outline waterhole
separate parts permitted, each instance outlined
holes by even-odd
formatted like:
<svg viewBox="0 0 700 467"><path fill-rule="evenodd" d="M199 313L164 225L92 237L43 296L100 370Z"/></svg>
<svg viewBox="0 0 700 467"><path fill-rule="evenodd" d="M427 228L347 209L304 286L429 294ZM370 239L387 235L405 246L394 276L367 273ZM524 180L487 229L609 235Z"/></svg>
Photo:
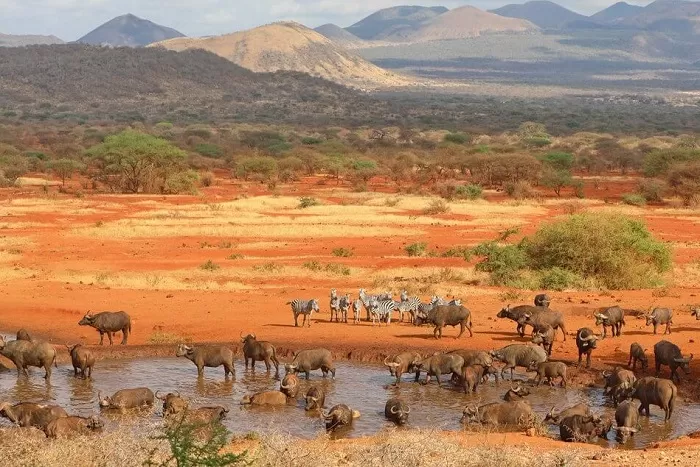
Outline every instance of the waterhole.
<svg viewBox="0 0 700 467"><path fill-rule="evenodd" d="M92 380L74 379L72 367L64 365L55 370L50 384L44 382L42 369L31 369L29 378L17 377L14 369L0 372L0 400L13 402L24 401L45 401L61 405L70 413L87 416L98 412L98 393L111 394L119 389L146 386L155 391L177 391L192 402L190 406L223 405L231 409L223 423L234 434L242 435L252 432L280 432L303 438L313 438L323 431L323 425L318 416L304 411L301 398L311 384L322 386L326 393L326 408L342 403L360 411L362 416L341 436L352 437L372 435L391 425L383 417L384 404L389 397L401 396L411 407L408 427L461 430L460 418L463 408L470 403L484 404L499 401L510 386L509 380L496 385L493 381L480 386L477 395L467 395L450 386L445 378L441 388L432 380L429 385L415 383L412 375L405 375L400 387L392 386L394 380L384 366L349 362L337 362L336 380L323 379L319 371L313 372L310 381L301 379L300 401L286 407L264 408L241 406L240 402L244 395L258 391L279 389L279 380L274 379L274 371L267 375L259 362L257 371L246 370L238 363L235 379L224 379L222 368L206 369L203 377L198 378L195 366L183 358L147 359L100 361L95 367ZM640 417L640 430L622 448L641 448L658 441L673 439L700 429L700 405L678 401L670 422L664 423L662 410L652 405L650 418ZM528 399L535 411L541 418L555 405L559 410L581 402L587 402L597 414L614 417L614 409L600 388L551 388L545 385L532 389ZM161 419L160 404L156 404L156 409L140 416L154 423ZM617 446L613 430L606 440L599 440L600 445ZM122 418L107 417L107 429L126 421ZM558 427L550 426L552 436L558 436ZM8 425L7 420L1 419L0 424ZM521 380L528 377L521 373Z"/></svg>

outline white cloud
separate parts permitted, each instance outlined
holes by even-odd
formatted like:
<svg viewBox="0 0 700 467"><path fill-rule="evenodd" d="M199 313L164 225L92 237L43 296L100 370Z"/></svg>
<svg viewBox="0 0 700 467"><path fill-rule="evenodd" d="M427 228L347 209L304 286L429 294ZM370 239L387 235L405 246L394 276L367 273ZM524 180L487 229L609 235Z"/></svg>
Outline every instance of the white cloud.
<svg viewBox="0 0 700 467"><path fill-rule="evenodd" d="M106 21L118 15L130 13L173 28L192 36L222 34L280 20L295 20L312 27L328 22L333 22L341 26L347 26L381 8L405 4L442 5L451 8L468 4L484 9L497 8L509 2L504 0L298 0L170 0L165 6L163 0L0 0L0 33L23 34L54 34L66 40L75 40ZM591 14L615 2L617 0L558 0L561 5L584 14ZM646 4L648 0L629 3Z"/></svg>

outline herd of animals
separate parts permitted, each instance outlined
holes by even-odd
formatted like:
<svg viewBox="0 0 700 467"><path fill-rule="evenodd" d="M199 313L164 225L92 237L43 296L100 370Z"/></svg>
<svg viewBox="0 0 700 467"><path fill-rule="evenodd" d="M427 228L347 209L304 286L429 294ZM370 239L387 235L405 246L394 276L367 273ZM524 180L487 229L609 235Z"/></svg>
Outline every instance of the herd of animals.
<svg viewBox="0 0 700 467"><path fill-rule="evenodd" d="M506 306L496 316L516 322L518 336L524 337L528 326L532 328L531 343L511 344L496 350L457 350L425 356L408 351L383 360L399 387L404 374L414 374L416 383L425 372L425 385L434 377L440 387L442 376L450 376L450 382L468 393L473 393L493 375L496 383L510 370L511 384L502 401L481 405L471 404L463 409L461 422L503 426L531 426L541 421L559 425L561 439L565 441L589 441L606 436L613 426L613 421L594 415L586 403L579 404L557 413L552 409L542 418L536 415L527 399L530 392L523 384L513 385L513 371L517 366L536 373L535 386L545 382L553 387L557 379L564 388L567 383L567 364L551 360L556 330L560 330L567 340L563 313L552 310L546 293L535 296L534 305ZM649 416L650 404L663 408L665 422L671 418L678 395L674 381L680 381L679 368L689 375L692 356L684 357L679 346L662 339L654 347L656 376L636 377L637 365L644 371L649 367L645 349L635 342L631 345L628 366L603 372L606 393L616 407L614 422L618 440L623 442L637 431L639 414ZM358 300L351 302L348 295L339 296L333 288L330 301L331 320L347 322L347 313L352 307L355 322L359 321L360 306L365 308L367 321L391 323L391 312L408 313L414 325L430 324L434 326L434 338L441 338L443 326L460 326L459 338L467 329L472 336L471 313L456 298L449 302L435 296L428 305L402 291L400 301L394 301L389 294L371 297L362 288ZM98 393L99 408L104 411L121 413L151 407L158 398L162 403L162 413L166 423L191 423L205 426L220 422L230 410L222 406L190 407L189 402L177 392L164 394L143 387L123 389L108 397ZM70 416L61 406L32 402L0 402L0 415L21 427L35 427L44 431L47 437L60 437L91 433L105 426L99 417ZM240 404L254 406L294 405L301 392L300 373L309 381L312 371L320 369L324 378L337 376L331 352L322 348L297 351L292 361L284 365L285 373L278 390L258 392L244 397ZM33 339L25 330L19 330L15 340L7 341L0 336L0 354L12 361L19 375L29 376L28 367L43 367L48 381L56 362L57 350L52 344ZM609 328L613 337L619 337L625 324L625 309L615 306L594 312L596 326L603 327L600 337L589 328L580 328L575 335L580 367L585 354L587 369L599 339L606 339ZM206 367L224 367L225 377L235 376L234 351L226 345L193 345L179 344L174 355L192 360L200 377ZM325 411L326 394L321 386L312 384L302 396L305 410L317 412L323 419L327 430L332 431L351 424L361 413L342 403ZM100 346L106 333L112 346L114 333L122 332L122 345L126 345L131 331L131 319L125 311L87 314L77 324L94 328L100 333ZM273 343L257 340L255 334L241 335L245 368L255 369L255 362L264 362L267 372L274 366L277 379L280 364ZM91 378L96 357L85 345L77 344L68 348L76 378ZM398 425L407 423L411 407L400 397L392 397L386 402L384 415L388 420ZM659 325L665 325L664 334L671 333L673 312L665 308L657 308L645 316L655 335ZM312 313L319 311L318 300L291 300L296 326L299 313L309 327ZM658 378L661 365L669 366L671 379ZM694 307L691 313L700 321L700 309ZM495 365L496 361L504 365L499 370Z"/></svg>

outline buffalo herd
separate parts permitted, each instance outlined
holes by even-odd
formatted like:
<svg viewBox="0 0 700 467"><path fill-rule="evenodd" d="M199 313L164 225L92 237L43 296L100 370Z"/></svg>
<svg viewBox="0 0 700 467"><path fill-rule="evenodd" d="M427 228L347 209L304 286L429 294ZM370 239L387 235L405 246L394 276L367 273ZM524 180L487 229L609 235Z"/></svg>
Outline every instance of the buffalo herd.
<svg viewBox="0 0 700 467"><path fill-rule="evenodd" d="M560 330L565 342L567 333L563 314L550 308L551 300L546 294L539 294L533 304L504 308L495 316L515 321L517 335L524 337L529 326L532 332L531 342L511 344L491 351L468 349L438 352L426 356L410 351L387 357L383 361L398 388L405 374L413 375L416 383L424 373L423 384L429 384L432 377L438 386L443 385L442 376L449 376L451 382L466 393L473 393L493 375L496 383L510 370L511 386L500 401L486 404L469 404L462 412L462 422L498 426L533 426L540 423L557 424L563 441L588 441L605 436L613 427L622 443L639 429L639 415L648 416L651 404L663 410L665 422L672 416L678 396L679 369L688 375L693 354L685 356L676 344L663 339L654 345L655 376L636 377L637 365L645 372L648 367L647 351L636 342L631 345L627 367L603 372L604 393L616 408L614 420L595 415L587 404L579 404L556 413L553 407L543 418L536 414L528 400L530 392L522 382L514 386L513 375L516 368L537 373L531 384L568 387L567 363L551 359L553 342ZM320 385L311 385L304 394L300 393L300 375L309 381L312 371L320 370L323 377L337 377L332 355L328 349L317 348L297 351L290 362L283 364L285 372L278 389L246 395L240 403L244 406L294 406L300 395L305 410L318 412L328 431L351 425L361 412L342 403L326 409L326 394ZM360 305L365 305L370 320L389 323L392 310L409 314L413 325L432 324L434 338L441 339L444 326L460 326L459 338L466 329L472 335L472 314L458 300L446 301L438 297L425 304L403 292L400 301L394 302L389 294L371 296L362 290L359 306L345 295L341 301L333 289L330 305L342 308L341 317L352 307L355 311L355 323ZM122 413L151 407L160 399L165 423L182 422L206 425L221 421L230 410L225 406L192 407L178 392L163 394L141 387L122 389L110 395L97 394L100 410ZM104 427L100 418L71 416L60 406L28 402L0 402L0 415L22 427L36 427L44 431L47 437L60 437L91 433ZM0 339L0 354L12 361L21 376L31 366L44 368L47 381L56 363L56 350L52 344L33 339L25 330L19 330L15 340ZM585 327L577 330L575 339L579 368L585 355L588 369L599 339L622 336L626 310L615 306L594 312L595 325L603 328L600 335ZM191 360L201 377L205 367L223 367L225 377L235 376L234 351L226 345L190 345L182 343L177 346L174 355ZM114 333L122 332L122 345L126 345L133 324L127 312L119 311L84 315L78 324L95 328L100 333L100 346L106 333L111 346ZM245 369L263 361L268 374L273 366L278 379L280 363L275 346L250 334L240 335ZM85 345L67 346L76 378L92 378L95 356ZM392 397L386 402L384 416L396 425L407 424L411 408L401 397ZM643 316L656 335L658 325L665 325L664 334L671 334L673 312L666 308L656 308ZM659 378L661 366L669 366L670 379ZM691 314L700 320L700 312L694 307ZM384 318L381 309L390 314Z"/></svg>

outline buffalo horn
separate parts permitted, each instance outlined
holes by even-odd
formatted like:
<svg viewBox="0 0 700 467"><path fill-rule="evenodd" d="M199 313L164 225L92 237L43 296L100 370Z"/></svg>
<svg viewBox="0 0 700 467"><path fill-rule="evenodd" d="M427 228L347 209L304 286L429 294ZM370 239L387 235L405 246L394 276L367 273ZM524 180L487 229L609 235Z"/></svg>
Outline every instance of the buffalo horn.
<svg viewBox="0 0 700 467"><path fill-rule="evenodd" d="M165 400L165 396L161 396L159 395L160 391L161 390L157 390L155 394L155 397L161 400Z"/></svg>
<svg viewBox="0 0 700 467"><path fill-rule="evenodd" d="M396 414L398 411L398 409L396 405L395 405L391 407L390 411L392 414Z"/></svg>
<svg viewBox="0 0 700 467"><path fill-rule="evenodd" d="M391 364L387 363L387 359L390 357L387 356L384 360L384 365L387 366L391 366L389 365Z"/></svg>

